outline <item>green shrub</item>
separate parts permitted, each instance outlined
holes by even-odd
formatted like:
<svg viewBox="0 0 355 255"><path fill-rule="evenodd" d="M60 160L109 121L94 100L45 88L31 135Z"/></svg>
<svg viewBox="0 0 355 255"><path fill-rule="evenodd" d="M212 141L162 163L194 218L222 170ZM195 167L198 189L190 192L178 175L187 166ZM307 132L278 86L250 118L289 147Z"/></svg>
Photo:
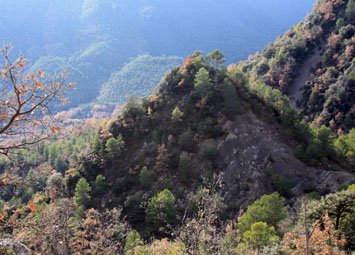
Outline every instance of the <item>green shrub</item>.
<svg viewBox="0 0 355 255"><path fill-rule="evenodd" d="M109 139L107 141L105 146L106 158L112 161L117 161L121 153L120 145L122 138L120 135L117 139L112 137Z"/></svg>
<svg viewBox="0 0 355 255"><path fill-rule="evenodd" d="M178 141L179 145L181 145L182 149L186 151L193 152L195 148L195 143L194 136L193 132L189 129L188 130L180 135Z"/></svg>
<svg viewBox="0 0 355 255"><path fill-rule="evenodd" d="M304 190L306 193L309 193L317 191L317 189L315 185L309 182L309 183L306 184Z"/></svg>
<svg viewBox="0 0 355 255"><path fill-rule="evenodd" d="M179 107L176 106L172 113L171 120L174 122L178 122L182 121L182 118L184 114L179 108Z"/></svg>
<svg viewBox="0 0 355 255"><path fill-rule="evenodd" d="M179 177L181 182L187 184L191 176L192 165L190 160L188 156L186 155L180 155L178 166L179 170Z"/></svg>
<svg viewBox="0 0 355 255"><path fill-rule="evenodd" d="M346 16L349 22L355 23L354 21L355 17L355 1L353 0L349 0L347 5L346 12Z"/></svg>
<svg viewBox="0 0 355 255"><path fill-rule="evenodd" d="M343 27L344 25L344 19L342 18L338 18L336 22L336 27L339 32L339 29Z"/></svg>
<svg viewBox="0 0 355 255"><path fill-rule="evenodd" d="M287 177L279 175L280 174L275 174L273 177L273 184L277 192L281 194L282 196L286 196L290 195L291 183L289 179Z"/></svg>
<svg viewBox="0 0 355 255"><path fill-rule="evenodd" d="M209 77L209 73L204 67L200 68L195 77L197 77L195 79L194 88L196 92L199 97L203 98L208 95L211 91L213 85Z"/></svg>
<svg viewBox="0 0 355 255"><path fill-rule="evenodd" d="M166 224L173 224L176 220L175 198L173 194L167 189L165 189L152 198L149 202L146 212L146 222L151 224L152 230L158 230L162 226Z"/></svg>
<svg viewBox="0 0 355 255"><path fill-rule="evenodd" d="M150 188L153 182L154 178L154 173L153 171L149 171L145 165L141 170L140 174L139 175L139 180L141 184L144 188Z"/></svg>
<svg viewBox="0 0 355 255"><path fill-rule="evenodd" d="M288 208L285 204L285 198L282 197L276 192L269 195L263 195L260 199L255 201L252 205L249 206L247 210L239 219L238 227L242 233L248 231L253 223L260 222L265 222L270 225L276 227L277 223L281 220L285 218L287 214Z"/></svg>
<svg viewBox="0 0 355 255"><path fill-rule="evenodd" d="M103 145L103 143L99 135L100 134L96 134L94 140L91 145L91 149L93 153L95 153L99 155L103 155L104 150Z"/></svg>
<svg viewBox="0 0 355 255"><path fill-rule="evenodd" d="M315 191L313 191L309 193L308 192L307 197L313 200L319 200L317 201L321 200L321 196Z"/></svg>
<svg viewBox="0 0 355 255"><path fill-rule="evenodd" d="M264 222L256 222L251 225L250 230L244 232L243 237L243 243L247 245L249 247L254 249L260 249L260 247L263 247L269 245L274 245L279 241L279 237L278 237L274 227L272 226L268 226L268 224Z"/></svg>
<svg viewBox="0 0 355 255"><path fill-rule="evenodd" d="M344 184L342 184L338 186L337 189L338 192L343 191L348 189L348 185Z"/></svg>
<svg viewBox="0 0 355 255"><path fill-rule="evenodd" d="M107 186L106 180L104 176L101 174L100 174L96 177L95 182L95 192L99 194L103 193L105 190Z"/></svg>
<svg viewBox="0 0 355 255"><path fill-rule="evenodd" d="M213 161L214 161L218 159L220 155L218 150L216 149L218 148L212 147L208 147L203 150L203 156L207 159Z"/></svg>
<svg viewBox="0 0 355 255"><path fill-rule="evenodd" d="M225 61L224 55L217 49L212 52L208 53L205 58L206 58L206 62L211 66L213 66L218 69L219 65L222 65Z"/></svg>
<svg viewBox="0 0 355 255"><path fill-rule="evenodd" d="M82 177L78 182L75 188L74 201L74 203L77 207L82 206L88 206L91 198L90 194L91 188L89 184L90 183L87 183L86 179Z"/></svg>
<svg viewBox="0 0 355 255"><path fill-rule="evenodd" d="M133 230L127 235L126 239L125 248L125 254L129 255L133 255L136 254L135 251L135 249L139 247L144 245L140 235L136 230Z"/></svg>
<svg viewBox="0 0 355 255"><path fill-rule="evenodd" d="M228 118L232 120L235 118L235 115L238 111L240 107L240 99L234 86L229 80L230 79L225 78L223 83L221 87L221 92L223 99L223 103L225 112Z"/></svg>
<svg viewBox="0 0 355 255"><path fill-rule="evenodd" d="M241 189L244 191L249 191L250 189L249 184L248 183L244 183L241 185Z"/></svg>
<svg viewBox="0 0 355 255"><path fill-rule="evenodd" d="M175 192L175 197L178 199L184 198L185 192L185 188L183 187L178 187L176 191Z"/></svg>
<svg viewBox="0 0 355 255"><path fill-rule="evenodd" d="M256 67L256 71L259 76L263 75L268 72L270 68L267 62L263 62L259 64Z"/></svg>
<svg viewBox="0 0 355 255"><path fill-rule="evenodd" d="M148 155L153 156L157 154L158 150L158 144L156 142L152 141L152 142L148 144L145 150L145 154Z"/></svg>
<svg viewBox="0 0 355 255"><path fill-rule="evenodd" d="M126 214L130 219L131 222L135 223L139 223L144 221L145 217L145 210L142 206L143 198L143 192L140 191L126 197L126 199L124 203L124 210Z"/></svg>
<svg viewBox="0 0 355 255"><path fill-rule="evenodd" d="M314 164L315 164L321 161L325 155L325 153L322 149L321 144L319 140L315 140L310 144L308 145L305 152L305 156L307 160Z"/></svg>

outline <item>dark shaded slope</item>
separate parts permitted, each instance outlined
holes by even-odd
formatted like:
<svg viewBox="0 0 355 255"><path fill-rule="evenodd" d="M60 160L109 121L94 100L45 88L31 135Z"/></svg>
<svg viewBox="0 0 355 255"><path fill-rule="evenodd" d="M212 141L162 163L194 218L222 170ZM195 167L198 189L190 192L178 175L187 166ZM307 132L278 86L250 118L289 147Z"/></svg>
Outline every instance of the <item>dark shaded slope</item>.
<svg viewBox="0 0 355 255"><path fill-rule="evenodd" d="M101 133L100 144L104 147L109 139L118 139L120 146L120 154L113 159L108 158L107 148L105 154L98 150L84 158L80 171L83 176L93 182L97 174L104 173L111 182L107 195L103 197L100 203L107 205L110 196L114 202L123 204L128 195L132 195L150 190L157 191L167 188L177 195L184 191L194 191L201 183L201 175L209 176L214 173L221 173L225 174L223 193L226 202L233 202L237 208L243 208L262 195L276 190L288 198L297 198L311 189L323 194L336 190L340 184L349 184L355 182L355 174L344 171L331 161L322 167L319 163L312 167L303 162L296 156L295 148L299 141L286 134L288 131L283 124L284 118L271 106L262 102L252 93L248 92L248 80L242 73L232 74L229 78L225 69L220 70L207 66L200 56L188 57L183 67L173 69L157 88L156 94L144 99L141 104L131 97L118 119L112 123L109 132L105 131ZM202 91L196 84L204 67L209 73ZM146 166L152 177L148 185L142 182L141 171ZM176 107L182 113L175 116ZM189 203L183 198L181 203ZM298 135L300 140L307 139Z"/></svg>

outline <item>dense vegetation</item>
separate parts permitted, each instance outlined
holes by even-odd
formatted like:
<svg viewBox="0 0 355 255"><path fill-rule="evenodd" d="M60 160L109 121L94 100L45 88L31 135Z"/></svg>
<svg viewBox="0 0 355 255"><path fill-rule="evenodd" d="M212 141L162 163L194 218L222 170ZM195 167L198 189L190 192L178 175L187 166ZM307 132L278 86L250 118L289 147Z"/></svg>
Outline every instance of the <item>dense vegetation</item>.
<svg viewBox="0 0 355 255"><path fill-rule="evenodd" d="M257 56L253 60L224 68L225 57L218 49L205 55L200 50L187 57L182 66L173 68L158 85L153 95L141 98L131 95L115 120L104 120L99 129L85 128L64 139L51 143L41 143L30 152L16 151L12 162L1 158L0 238L11 237L27 245L33 252L41 254L246 254L294 255L299 254L348 254L355 250L354 230L355 220L355 128L338 135L325 125L312 125L303 119L277 85L269 84L264 75L255 73L268 58ZM320 1L311 17L324 5L349 15L353 1L330 0ZM257 151L257 146L263 147L261 136L267 137L267 142L281 149L272 154L269 147ZM133 73L127 64L125 72L118 72L117 77ZM247 121L253 124L245 134L242 129ZM294 51L280 47L286 56ZM234 141L247 141L251 144L239 144ZM240 160L245 153L249 161ZM2 247L0 253L10 252ZM241 137L251 137L244 140L237 140ZM319 183L318 178L328 183ZM238 163L242 168L232 166ZM285 66L276 64L280 69Z"/></svg>
<svg viewBox="0 0 355 255"><path fill-rule="evenodd" d="M253 81L260 81L272 87L277 88L289 96L291 100L296 101L304 119L317 125L326 125L339 134L346 132L355 127L354 102L354 65L353 60L355 56L354 41L354 1L319 1L312 12L300 23L294 26L274 42L265 47L261 54L257 54L243 64L243 70L249 72ZM303 96L299 90L303 89Z"/></svg>
<svg viewBox="0 0 355 255"><path fill-rule="evenodd" d="M88 125L85 129L81 128L76 128L73 133L73 128L67 128L71 133L71 137L67 136L57 141L47 142L41 142L37 147L30 150L16 151L10 161L4 155L0 159L0 169L3 174L10 173L11 183L18 183L23 185L11 185L6 189L0 189L1 197L6 200L11 200L8 205L11 207L25 203L32 199L36 192L42 192L46 190L46 186L53 182L57 178L62 178L67 171L77 166L78 159L87 153L90 148L90 144L93 140L95 135L95 130Z"/></svg>
<svg viewBox="0 0 355 255"><path fill-rule="evenodd" d="M309 239L309 245L312 252L322 252L330 249L336 254L344 254L344 249L353 249L352 231L355 194L352 187L340 186L338 192L321 198L310 182L304 191L310 194L303 204L306 208L306 214L296 206L296 214L291 213L284 197L276 192L263 196L247 208L239 208L221 196L225 180L223 176L220 151L215 147L200 148L203 141L225 136L225 123L235 119L251 110L261 117L268 114L270 122L281 127L285 136L294 140L307 150L295 149L302 159L312 164L336 164L343 152L337 150L337 144L342 143L353 153L355 148L351 142L353 133L337 138L327 127L315 128L298 120L297 114L289 104L287 97L265 85L252 82L236 67L229 70L217 67L225 60L223 55L217 50L203 57L199 51L188 57L181 68L174 68L165 78L156 90L156 94L139 101L136 96L131 96L115 121L108 128L101 128L94 138L93 132L80 133L68 140L58 143L41 145L40 153L46 162L56 168L45 168L45 174L41 174L43 166L29 172L26 181L41 183L41 187L31 186L30 190L21 188L9 196L3 196L2 211L4 237L9 234L28 245L33 251L52 253L89 253L164 254L249 254L254 252L261 254L288 254L303 251L304 226L314 223L315 229ZM273 175L274 190L280 192L283 196L290 197L290 182L284 176ZM213 171L200 171L195 165L206 160L211 164ZM81 157L69 158L60 164L63 154L75 155L75 151L81 151ZM90 150L85 153L81 146L85 140L92 141ZM324 238L325 244L317 245L318 238ZM58 228L53 228L52 222L60 221ZM350 166L353 162L349 161L343 167ZM33 225L44 227L32 229ZM341 206L342 213L336 213Z"/></svg>

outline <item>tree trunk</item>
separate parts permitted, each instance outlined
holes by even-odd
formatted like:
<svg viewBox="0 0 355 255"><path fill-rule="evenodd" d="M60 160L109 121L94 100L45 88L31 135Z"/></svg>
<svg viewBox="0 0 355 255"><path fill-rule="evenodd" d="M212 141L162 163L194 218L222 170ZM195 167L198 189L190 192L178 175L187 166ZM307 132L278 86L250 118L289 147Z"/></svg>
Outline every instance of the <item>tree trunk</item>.
<svg viewBox="0 0 355 255"><path fill-rule="evenodd" d="M305 255L309 255L309 238L310 240L309 233L307 224L306 207L306 196L304 199L304 224L305 240Z"/></svg>

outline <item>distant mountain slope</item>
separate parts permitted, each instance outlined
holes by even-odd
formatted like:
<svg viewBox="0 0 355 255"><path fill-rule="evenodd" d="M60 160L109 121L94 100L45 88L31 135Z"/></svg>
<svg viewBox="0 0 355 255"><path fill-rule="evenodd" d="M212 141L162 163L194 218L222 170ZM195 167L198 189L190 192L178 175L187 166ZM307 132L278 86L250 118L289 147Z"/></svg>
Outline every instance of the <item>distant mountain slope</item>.
<svg viewBox="0 0 355 255"><path fill-rule="evenodd" d="M298 108L305 119L318 125L326 125L340 134L346 132L355 127L355 67L354 63L355 51L354 40L355 24L355 4L353 0L320 0L312 12L300 23L294 26L274 42L265 47L263 51L242 64L244 71L250 72L252 80L263 82L282 91L289 96L294 106Z"/></svg>
<svg viewBox="0 0 355 255"><path fill-rule="evenodd" d="M174 1L152 0L120 1L104 0L69 0L65 1L55 0L48 1L38 0L30 4L25 0L14 1L0 0L1 11L0 16L0 43L5 40L14 44L14 56L21 51L31 58L33 62L40 61L35 65L51 66L50 59L54 60L58 57L62 58L64 64L68 66L74 75L70 78L78 83L77 91L72 94L68 107L90 102L99 94L100 87L109 79L112 73L121 69L131 59L143 54L149 54L153 56L176 56L185 57L196 50L209 52L217 48L224 52L228 60L232 62L244 59L251 53L262 48L266 44L293 24L299 21L311 8L313 0L294 1L290 0L273 0L267 2L260 0L253 1L241 0L198 0L194 1L186 0ZM46 57L44 62L42 57Z"/></svg>
<svg viewBox="0 0 355 255"><path fill-rule="evenodd" d="M149 55L141 55L124 66L120 71L114 72L106 83L102 86L98 100L101 103L118 103L123 105L129 96L133 94L139 97L141 97L152 94L153 90L165 74L167 72L174 67L183 64L183 58L177 57L153 57Z"/></svg>
<svg viewBox="0 0 355 255"><path fill-rule="evenodd" d="M17 50L27 53L34 59L44 55L63 56L71 56L74 52L86 48L94 42L104 41L112 43L121 56L133 56L147 52L153 55L176 55L185 57L196 49L207 51L219 48L231 59L239 60L244 58L251 52L243 50L249 48L255 51L268 41L272 40L290 26L300 20L309 12L314 1L310 0L295 1L287 0L273 0L266 3L260 0L254 1L240 0L236 1L228 0L217 1L211 0L204 1L200 0L194 1L183 0L179 1L140 1L82 0L75 1L68 0L65 5L59 0L47 1L39 0L29 6L26 0L15 1L1 0L2 12L0 16L0 25L4 29L0 31L0 41L13 41ZM239 49L230 46L239 41ZM234 32L229 34L225 32ZM255 40L246 40L251 38Z"/></svg>

